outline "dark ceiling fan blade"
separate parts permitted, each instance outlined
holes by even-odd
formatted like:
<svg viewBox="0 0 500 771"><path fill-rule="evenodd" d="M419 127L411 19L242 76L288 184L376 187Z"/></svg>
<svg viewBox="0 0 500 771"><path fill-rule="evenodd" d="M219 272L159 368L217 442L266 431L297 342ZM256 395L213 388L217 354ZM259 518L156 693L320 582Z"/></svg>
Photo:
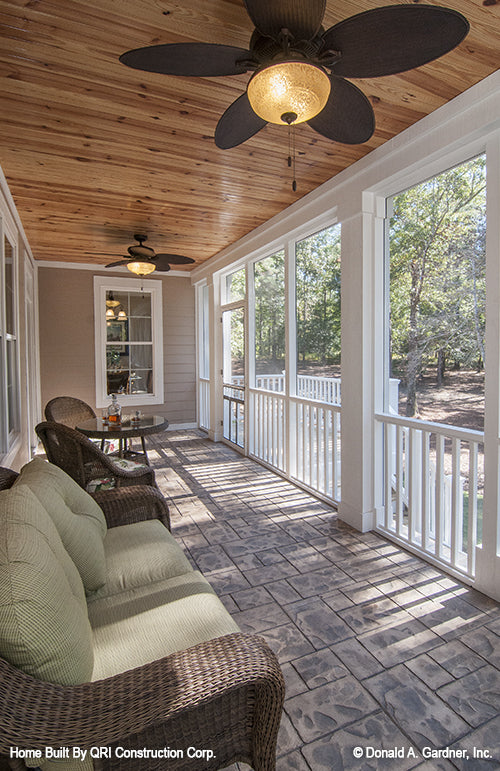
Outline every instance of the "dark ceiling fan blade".
<svg viewBox="0 0 500 771"><path fill-rule="evenodd" d="M266 121L259 117L253 110L250 105L246 92L245 92L228 107L219 120L215 132L215 144L221 149L228 149L236 146L242 143L254 135L266 125Z"/></svg>
<svg viewBox="0 0 500 771"><path fill-rule="evenodd" d="M156 255L153 261L161 260L167 263L174 265L178 265L191 264L195 262L195 260L189 257L175 254L161 253Z"/></svg>
<svg viewBox="0 0 500 771"><path fill-rule="evenodd" d="M155 271L162 272L167 272L171 270L170 264L168 260L160 259L165 257L165 255L157 255L155 258L149 261L155 266Z"/></svg>
<svg viewBox="0 0 500 771"><path fill-rule="evenodd" d="M335 74L344 77L361 78L376 77L399 73L422 65L435 59L451 50L463 40L469 29L468 21L458 12L437 6L419 5L397 5L377 8L355 15L333 26L323 34L325 48L341 51L341 58L333 67Z"/></svg>
<svg viewBox="0 0 500 771"><path fill-rule="evenodd" d="M256 28L263 35L271 37L277 37L283 28L288 29L296 40L310 40L319 32L325 11L326 0L244 0L249 15Z"/></svg>
<svg viewBox="0 0 500 771"><path fill-rule="evenodd" d="M125 265L132 261L130 258L126 258L121 260L110 263L106 265L105 264L105 268L110 268Z"/></svg>
<svg viewBox="0 0 500 771"><path fill-rule="evenodd" d="M121 62L130 67L141 70L163 74L183 76L220 76L240 74L248 70L247 62L252 58L249 50L230 46L207 43L179 43L150 46L131 50L119 56Z"/></svg>
<svg viewBox="0 0 500 771"><path fill-rule="evenodd" d="M375 126L375 120L372 107L366 96L358 87L342 78L330 75L332 86L330 96L324 109L316 116L307 122L315 131L332 140L347 144L360 144L365 142L372 136Z"/></svg>

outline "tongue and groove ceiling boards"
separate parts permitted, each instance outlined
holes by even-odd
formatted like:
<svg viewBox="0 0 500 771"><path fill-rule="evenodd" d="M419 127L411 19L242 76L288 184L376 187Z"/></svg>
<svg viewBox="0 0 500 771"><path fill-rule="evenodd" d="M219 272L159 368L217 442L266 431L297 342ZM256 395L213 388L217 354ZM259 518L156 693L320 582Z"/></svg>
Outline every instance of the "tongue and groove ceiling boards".
<svg viewBox="0 0 500 771"><path fill-rule="evenodd" d="M305 123L295 127L297 192L293 192L288 164L288 127L269 124L240 145L223 151L213 140L219 117L246 89L251 72L221 77L182 77L140 71L121 64L118 57L130 49L163 44L200 42L248 48L254 27L243 0L7 0L0 0L0 162L36 259L103 266L126 255L134 233L146 233L157 251L187 255L200 264L392 137L495 71L500 59L500 0L442 0L441 4L464 15L470 24L470 32L454 50L427 64L401 74L362 79L347 78L367 96L375 115L375 132L366 143L348 145L326 138ZM349 17L387 4L387 0L327 0L323 23L324 30ZM176 269L189 270L193 265L179 265Z"/></svg>

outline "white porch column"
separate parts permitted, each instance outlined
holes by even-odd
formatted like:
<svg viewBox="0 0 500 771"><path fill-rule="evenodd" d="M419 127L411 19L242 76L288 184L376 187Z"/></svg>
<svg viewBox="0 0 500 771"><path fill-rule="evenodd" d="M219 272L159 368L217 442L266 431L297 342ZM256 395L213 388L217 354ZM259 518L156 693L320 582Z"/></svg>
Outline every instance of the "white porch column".
<svg viewBox="0 0 500 771"><path fill-rule="evenodd" d="M498 133L487 142L487 230L486 253L486 308L485 395L485 418L484 435L485 481L483 507L483 522L482 545L476 549L476 575L475 588L500 601L500 526L499 522L500 502L500 311L500 220L498 216L500 205L500 137Z"/></svg>
<svg viewBox="0 0 500 771"><path fill-rule="evenodd" d="M222 364L222 331L220 297L220 277L213 274L210 295L209 321L210 335L210 425L209 436L211 440L216 442L221 441L223 436L222 417L223 413L222 384L221 368Z"/></svg>
<svg viewBox="0 0 500 771"><path fill-rule="evenodd" d="M373 417L375 404L375 346L383 351L383 332L374 322L376 302L383 303L383 261L380 271L375 270L376 246L380 221L376 216L375 208L377 199L372 194L363 194L363 211L342 223L341 321L342 325L342 388L341 411L342 440L341 447L341 503L339 507L339 516L356 529L365 532L373 528L376 521L376 507L374 477L374 458L375 426ZM380 300L375 296L380 291Z"/></svg>

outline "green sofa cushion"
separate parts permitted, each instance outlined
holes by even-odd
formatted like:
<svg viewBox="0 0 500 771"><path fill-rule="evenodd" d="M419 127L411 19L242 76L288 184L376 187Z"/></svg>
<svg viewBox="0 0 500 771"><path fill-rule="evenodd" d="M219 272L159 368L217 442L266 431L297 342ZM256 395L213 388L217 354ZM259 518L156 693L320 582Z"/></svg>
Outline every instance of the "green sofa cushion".
<svg viewBox="0 0 500 771"><path fill-rule="evenodd" d="M106 568L103 541L107 528L103 512L93 498L60 468L39 458L35 458L23 467L14 486L27 485L40 501L51 517L65 547L80 573L86 591L91 592L104 585L106 578Z"/></svg>
<svg viewBox="0 0 500 771"><path fill-rule="evenodd" d="M192 567L182 549L170 532L159 520L153 519L110 528L105 536L104 544L106 563L106 584L96 592L88 596L88 602L93 602L98 598L126 590L150 584L154 582L191 572Z"/></svg>
<svg viewBox="0 0 500 771"><path fill-rule="evenodd" d="M25 484L0 492L0 656L18 668L39 679L62 684L74 684L89 681L93 668L92 634L88 619L84 589L79 573L64 547L52 520L40 502Z"/></svg>
<svg viewBox="0 0 500 771"><path fill-rule="evenodd" d="M198 572L191 572L186 574L103 598L88 604L89 617L93 632L95 665L92 680L99 680L142 665L176 652L224 635L240 631L206 579Z"/></svg>

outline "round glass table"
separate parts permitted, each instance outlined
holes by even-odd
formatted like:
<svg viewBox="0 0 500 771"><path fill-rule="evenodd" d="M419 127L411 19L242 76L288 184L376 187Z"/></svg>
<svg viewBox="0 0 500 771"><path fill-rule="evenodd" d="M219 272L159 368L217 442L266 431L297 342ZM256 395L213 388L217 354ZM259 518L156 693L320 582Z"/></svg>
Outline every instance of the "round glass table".
<svg viewBox="0 0 500 771"><path fill-rule="evenodd" d="M143 416L138 419L125 415L119 423L112 423L98 417L88 419L78 424L75 428L88 437L101 439L103 448L105 440L119 439L119 456L123 458L123 454L127 449L127 443L129 439L136 437L141 438L142 451L145 461L149 466L149 461L145 444L145 437L166 430L169 424L168 420L162 416Z"/></svg>

